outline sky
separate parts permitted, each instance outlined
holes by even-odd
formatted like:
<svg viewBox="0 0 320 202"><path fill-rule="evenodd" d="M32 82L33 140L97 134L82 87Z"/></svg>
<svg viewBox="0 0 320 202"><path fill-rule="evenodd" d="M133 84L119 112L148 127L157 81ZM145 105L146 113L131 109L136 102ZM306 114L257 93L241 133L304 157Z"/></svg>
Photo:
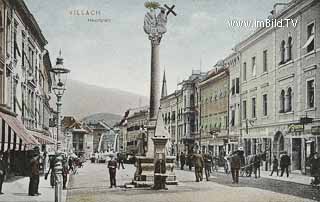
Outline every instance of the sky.
<svg viewBox="0 0 320 202"><path fill-rule="evenodd" d="M69 78L104 87L119 89L142 95L149 96L150 68L150 59L151 49L148 37L143 30L144 16L148 10L144 6L145 0L24 0L40 26L44 35L48 41L47 49L49 50L52 63L54 63L60 49L65 60L65 66L71 70ZM177 83L190 75L193 70L209 71L217 61L229 55L236 44L252 33L254 29L244 28L237 28L228 26L228 20L262 20L267 18L276 0L158 0L160 4L175 5L176 16L168 15L167 32L163 37L160 47L160 60L161 72L165 69L168 89L168 94L177 89ZM69 14L73 10L83 11L90 10L97 11L101 14L94 16L80 16ZM88 22L88 18L106 20L103 22ZM276 2L286 2L289 0L279 0Z"/></svg>

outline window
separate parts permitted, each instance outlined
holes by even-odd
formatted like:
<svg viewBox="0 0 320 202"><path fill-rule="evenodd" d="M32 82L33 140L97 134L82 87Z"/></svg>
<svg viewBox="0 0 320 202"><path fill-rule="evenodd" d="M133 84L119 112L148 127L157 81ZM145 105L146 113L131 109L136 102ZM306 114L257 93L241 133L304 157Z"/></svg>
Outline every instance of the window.
<svg viewBox="0 0 320 202"><path fill-rule="evenodd" d="M247 79L247 66L245 61L243 64L243 81L246 81Z"/></svg>
<svg viewBox="0 0 320 202"><path fill-rule="evenodd" d="M235 126L235 109L232 109L231 114L231 126Z"/></svg>
<svg viewBox="0 0 320 202"><path fill-rule="evenodd" d="M266 116L268 115L267 100L267 94L264 94L263 97L263 115Z"/></svg>
<svg viewBox="0 0 320 202"><path fill-rule="evenodd" d="M307 28L307 41L305 45L304 44L303 48L306 48L308 53L314 50L314 40L315 30L314 23L312 23L308 25Z"/></svg>
<svg viewBox="0 0 320 202"><path fill-rule="evenodd" d="M252 118L256 118L256 98L254 98L256 97L252 98Z"/></svg>
<svg viewBox="0 0 320 202"><path fill-rule="evenodd" d="M313 108L314 106L314 97L315 85L314 80L311 80L307 81L307 108Z"/></svg>
<svg viewBox="0 0 320 202"><path fill-rule="evenodd" d="M17 44L17 34L16 29L13 34L14 34L14 59L17 59L17 53L18 49Z"/></svg>
<svg viewBox="0 0 320 202"><path fill-rule="evenodd" d="M247 102L245 99L243 102L243 118L244 120L247 119Z"/></svg>
<svg viewBox="0 0 320 202"><path fill-rule="evenodd" d="M240 89L239 78L236 78L236 94L239 94Z"/></svg>
<svg viewBox="0 0 320 202"><path fill-rule="evenodd" d="M287 107L286 112L288 112L292 111L292 89L290 88L288 88L287 95L286 94L287 102Z"/></svg>
<svg viewBox="0 0 320 202"><path fill-rule="evenodd" d="M283 64L285 61L285 43L284 39L281 43L280 50L281 53L280 64Z"/></svg>
<svg viewBox="0 0 320 202"><path fill-rule="evenodd" d="M231 90L233 96L235 93L235 79L232 79L232 85Z"/></svg>
<svg viewBox="0 0 320 202"><path fill-rule="evenodd" d="M263 72L267 72L267 68L268 70L267 65L267 50L264 50L263 53Z"/></svg>
<svg viewBox="0 0 320 202"><path fill-rule="evenodd" d="M24 49L25 47L24 42L24 38L22 41L22 66L25 67L25 54Z"/></svg>
<svg viewBox="0 0 320 202"><path fill-rule="evenodd" d="M282 90L280 96L280 111L278 112L283 113L285 110L285 92L286 91Z"/></svg>
<svg viewBox="0 0 320 202"><path fill-rule="evenodd" d="M292 37L289 37L288 40L288 48L287 55L287 59L289 62L292 58Z"/></svg>
<svg viewBox="0 0 320 202"><path fill-rule="evenodd" d="M252 57L252 76L256 76L256 57Z"/></svg>

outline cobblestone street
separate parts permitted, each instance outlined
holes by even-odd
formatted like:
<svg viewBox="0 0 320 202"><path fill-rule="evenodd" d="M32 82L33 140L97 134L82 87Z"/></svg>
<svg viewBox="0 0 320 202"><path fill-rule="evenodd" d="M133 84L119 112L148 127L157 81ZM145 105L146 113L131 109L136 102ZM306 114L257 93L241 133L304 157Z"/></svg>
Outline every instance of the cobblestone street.
<svg viewBox="0 0 320 202"><path fill-rule="evenodd" d="M231 176L227 176L221 173L213 175L209 182L204 181L197 184L194 180L194 173L189 171L183 171L177 170L177 176L180 184L176 186L168 186L168 191L155 191L147 188L131 189L125 189L122 185L131 181L135 168L131 165L127 165L125 170L119 170L117 174L117 185L120 187L109 189L109 177L106 164L92 164L87 162L83 168L79 170L79 174L72 176L69 186L67 197L67 202L99 202L108 201L113 202L128 201L132 202L137 201L149 201L156 202L160 201L189 202L198 201L205 202L209 201L226 202L238 201L251 202L257 202L261 201L276 202L288 201L293 202L299 202L316 201L309 198L316 197L317 189L312 190L310 186L270 179L263 178L256 180L253 178L241 178L241 184L237 185L231 184Z"/></svg>

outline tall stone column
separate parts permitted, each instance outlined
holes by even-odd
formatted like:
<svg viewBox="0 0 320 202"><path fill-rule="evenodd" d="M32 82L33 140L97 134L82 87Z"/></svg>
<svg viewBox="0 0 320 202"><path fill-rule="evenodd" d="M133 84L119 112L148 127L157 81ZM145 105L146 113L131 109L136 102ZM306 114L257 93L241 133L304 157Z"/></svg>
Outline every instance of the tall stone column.
<svg viewBox="0 0 320 202"><path fill-rule="evenodd" d="M149 38L151 42L151 69L150 98L150 108L149 117L152 121L153 118L153 120L157 118L158 110L160 106L160 62L159 58L160 38L157 36L152 36L154 37L149 37Z"/></svg>

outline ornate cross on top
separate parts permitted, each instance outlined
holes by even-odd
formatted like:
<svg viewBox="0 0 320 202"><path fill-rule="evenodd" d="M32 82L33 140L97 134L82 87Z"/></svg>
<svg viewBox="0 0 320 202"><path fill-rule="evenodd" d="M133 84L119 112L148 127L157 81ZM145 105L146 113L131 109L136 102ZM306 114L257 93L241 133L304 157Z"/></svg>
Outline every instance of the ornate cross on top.
<svg viewBox="0 0 320 202"><path fill-rule="evenodd" d="M149 10L145 16L144 23L144 30L149 36L150 37L154 39L156 38L160 40L162 36L167 30L166 26L167 22L167 17L171 12L174 16L178 15L172 10L176 7L174 5L170 7L166 4L162 7L158 2L151 1L149 1L145 3L145 7L149 9Z"/></svg>
<svg viewBox="0 0 320 202"><path fill-rule="evenodd" d="M167 6L169 5L164 4L164 7L167 8L167 12L166 15L169 15L171 12L174 16L178 16L177 15L174 10L173 12L174 7L175 9L175 5L172 5L172 7Z"/></svg>

